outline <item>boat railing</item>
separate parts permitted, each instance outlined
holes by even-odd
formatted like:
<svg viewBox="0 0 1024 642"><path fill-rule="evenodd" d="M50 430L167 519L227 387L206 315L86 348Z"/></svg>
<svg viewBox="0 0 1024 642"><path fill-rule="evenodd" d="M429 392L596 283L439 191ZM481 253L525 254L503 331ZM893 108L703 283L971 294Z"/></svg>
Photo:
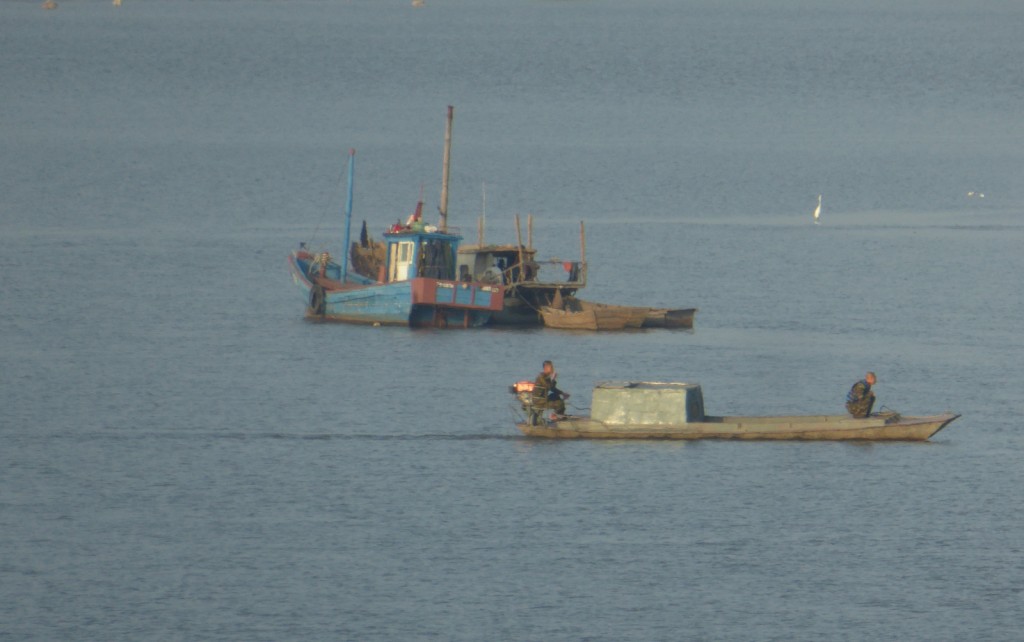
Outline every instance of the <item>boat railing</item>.
<svg viewBox="0 0 1024 642"><path fill-rule="evenodd" d="M462 237L461 228L449 225L443 231L433 225L425 226L412 226L396 223L385 230L384 235L390 235L413 234L449 234L447 235Z"/></svg>
<svg viewBox="0 0 1024 642"><path fill-rule="evenodd" d="M503 280L506 285L545 287L562 287L569 286L577 288L586 287L587 265L585 261L562 261L558 259L548 259L546 260L531 260L515 264L503 271Z"/></svg>

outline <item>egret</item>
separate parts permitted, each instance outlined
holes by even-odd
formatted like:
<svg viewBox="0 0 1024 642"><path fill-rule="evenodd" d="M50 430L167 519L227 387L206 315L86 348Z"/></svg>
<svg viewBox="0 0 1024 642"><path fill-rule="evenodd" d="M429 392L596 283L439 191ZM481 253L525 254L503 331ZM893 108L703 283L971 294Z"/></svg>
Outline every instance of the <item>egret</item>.
<svg viewBox="0 0 1024 642"><path fill-rule="evenodd" d="M818 197L818 202L816 207L813 213L813 219L815 224L819 224L820 222L821 206L822 196L820 193Z"/></svg>

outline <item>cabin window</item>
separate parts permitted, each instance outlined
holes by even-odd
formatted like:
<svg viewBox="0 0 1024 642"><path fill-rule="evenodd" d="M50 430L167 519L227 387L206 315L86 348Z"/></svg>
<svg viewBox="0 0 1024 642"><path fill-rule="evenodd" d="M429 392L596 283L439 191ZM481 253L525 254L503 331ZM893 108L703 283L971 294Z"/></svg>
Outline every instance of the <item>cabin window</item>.
<svg viewBox="0 0 1024 642"><path fill-rule="evenodd" d="M418 268L417 272L419 276L438 279L453 280L455 276L454 254L450 242L439 239L424 239L421 243Z"/></svg>

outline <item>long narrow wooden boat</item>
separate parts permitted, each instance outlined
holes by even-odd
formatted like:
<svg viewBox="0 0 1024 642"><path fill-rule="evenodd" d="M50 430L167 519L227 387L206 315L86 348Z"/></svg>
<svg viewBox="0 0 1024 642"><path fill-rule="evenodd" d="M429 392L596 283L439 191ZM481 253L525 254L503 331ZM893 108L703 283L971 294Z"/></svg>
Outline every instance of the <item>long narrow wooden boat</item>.
<svg viewBox="0 0 1024 642"><path fill-rule="evenodd" d="M545 306L540 311L545 326L558 329L602 331L611 330L621 330L626 328L630 316L617 310L602 310L596 309L576 311L563 310Z"/></svg>
<svg viewBox="0 0 1024 642"><path fill-rule="evenodd" d="M853 419L847 416L739 417L706 417L706 422L694 422L683 425L612 425L586 418L569 417L556 421L548 421L535 425L524 422L515 424L523 434L534 437L571 439L576 438L605 439L679 439L684 440L709 439L770 440L886 440L925 441L961 415L955 413L921 417L873 417L866 419Z"/></svg>
<svg viewBox="0 0 1024 642"><path fill-rule="evenodd" d="M961 415L953 413L913 417L892 413L884 413L858 420L847 415L746 416L705 416L701 389L698 384L672 383L628 382L599 384L594 391L591 417L562 417L548 419L543 416L545 411L531 408L530 396L520 393L519 398L527 412L527 420L515 424L523 434L533 437L567 439L664 439L807 440L926 441Z"/></svg>
<svg viewBox="0 0 1024 642"><path fill-rule="evenodd" d="M627 327L637 328L642 327L675 328L692 328L694 324L694 318L697 308L677 309L655 308L640 306L620 306L573 298L567 303L565 307L576 307L583 310L596 309L617 309L629 317Z"/></svg>

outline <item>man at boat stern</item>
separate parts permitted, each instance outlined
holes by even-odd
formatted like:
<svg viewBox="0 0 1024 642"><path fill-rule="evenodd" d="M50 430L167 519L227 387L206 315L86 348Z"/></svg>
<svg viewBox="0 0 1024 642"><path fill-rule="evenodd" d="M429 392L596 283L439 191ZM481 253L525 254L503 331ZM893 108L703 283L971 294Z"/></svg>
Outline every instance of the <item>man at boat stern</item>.
<svg viewBox="0 0 1024 642"><path fill-rule="evenodd" d="M877 380L875 374L869 371L866 374L864 379L857 382L853 385L847 396L846 408L854 418L865 418L870 416L875 400L875 394L872 388L875 384Z"/></svg>
<svg viewBox="0 0 1024 642"><path fill-rule="evenodd" d="M550 408L557 416L565 416L565 399L569 398L570 394L557 389L557 374L551 360L545 360L542 366L542 371L536 378L533 391L533 404L535 408Z"/></svg>

